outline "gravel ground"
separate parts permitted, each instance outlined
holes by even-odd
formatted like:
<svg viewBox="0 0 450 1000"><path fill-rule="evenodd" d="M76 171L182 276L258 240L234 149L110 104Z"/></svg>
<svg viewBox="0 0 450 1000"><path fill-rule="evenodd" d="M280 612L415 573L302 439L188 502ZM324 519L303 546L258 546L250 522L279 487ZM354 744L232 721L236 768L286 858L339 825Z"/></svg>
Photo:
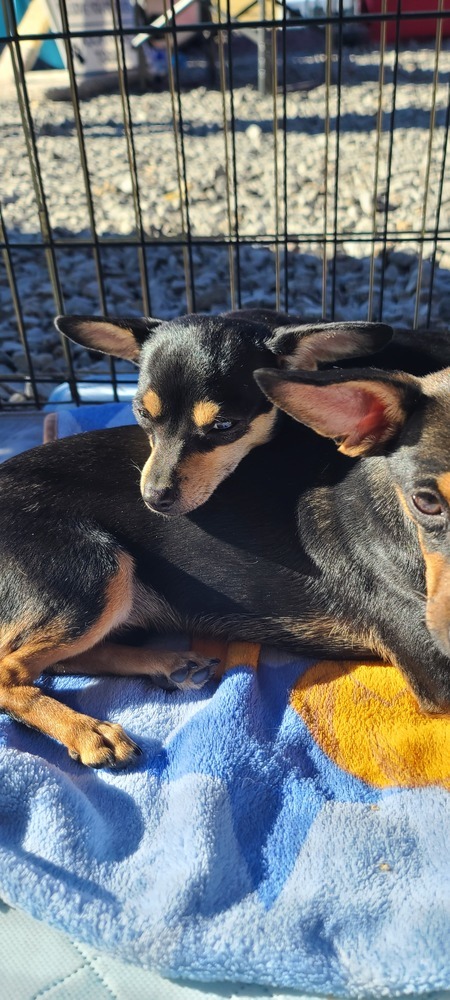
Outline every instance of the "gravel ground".
<svg viewBox="0 0 450 1000"><path fill-rule="evenodd" d="M426 197L428 146L434 63L434 48L407 48L400 54L390 188L387 194L394 54L387 50L376 208L377 231L376 255L381 251L387 201L389 234L383 298L383 318L397 325L413 325L418 274L417 241L404 239L405 231L420 234L423 225L434 231L443 152L450 77L450 50L447 41L440 55L432 152ZM367 319L374 208L374 174L376 161L379 53L368 48L345 51L342 63L339 154L338 199L335 206L337 89L338 65L334 62L329 111L331 122L329 146L327 229L331 235L336 222L339 239L335 278L335 318ZM312 320L322 315L323 267L322 239L325 222L325 138L326 94L323 56L317 52L297 58L297 77L315 86L287 93L286 110L288 232L285 253L280 254L281 306L287 276L290 309ZM272 247L263 241L278 229L284 234L283 173L284 128L282 95L277 95L278 143L278 181L276 185L273 97L261 97L248 83L234 91L237 204L230 190L233 221L236 209L240 236L251 239L240 251L241 304L276 306L277 260ZM130 95L144 233L163 240L148 250L146 258L152 314L167 317L185 311L187 305L182 252L163 241L181 236L182 224L170 94L166 92ZM14 249L13 258L27 332L37 376L64 374L65 364L62 348L52 327L55 304L44 252L40 249L38 216L17 104L3 99L0 137L0 184L4 219L11 242L33 241L35 247ZM189 222L193 237L222 237L229 233L222 98L220 92L200 87L182 93ZM108 94L83 102L81 106L96 225L99 236L122 238L133 236L136 226L120 95ZM73 111L70 102L32 101L39 155L52 228L58 237L90 238L89 218ZM445 171L437 243L425 242L418 315L419 326L426 323L432 269L430 259L436 248L431 317L432 325L445 331L450 319L450 243L441 237L450 234L450 173ZM123 315L143 312L137 249L115 246L101 249L107 312ZM94 313L101 309L93 252L77 246L56 251L65 309L69 312ZM218 312L231 306L228 248L198 245L192 250L196 309ZM0 397L6 399L23 384L12 376L27 373L24 352L19 345L6 272L0 269L0 375L11 375L11 383L0 385ZM76 369L104 370L104 361L94 361L83 351L74 350ZM327 268L327 311L330 315L334 263L331 243ZM375 257L374 316L378 313L382 257Z"/></svg>

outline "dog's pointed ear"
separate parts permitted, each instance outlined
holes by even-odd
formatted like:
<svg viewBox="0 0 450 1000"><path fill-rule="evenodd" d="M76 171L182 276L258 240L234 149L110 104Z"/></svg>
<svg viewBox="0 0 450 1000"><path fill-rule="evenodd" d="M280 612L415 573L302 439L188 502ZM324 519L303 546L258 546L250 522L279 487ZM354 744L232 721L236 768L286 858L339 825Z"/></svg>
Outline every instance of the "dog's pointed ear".
<svg viewBox="0 0 450 1000"><path fill-rule="evenodd" d="M377 352L389 343L393 335L393 329L386 324L366 322L335 322L301 325L283 326L275 330L265 345L280 358L281 367L291 367L309 370L316 370L320 364L328 364L352 357L361 357Z"/></svg>
<svg viewBox="0 0 450 1000"><path fill-rule="evenodd" d="M86 348L127 360L138 363L140 352L144 343L155 329L161 324L161 320L146 317L118 318L95 316L58 316L55 321L56 328L68 338Z"/></svg>
<svg viewBox="0 0 450 1000"><path fill-rule="evenodd" d="M352 457L370 454L395 437L422 396L420 381L413 376L365 369L351 371L301 372L279 372L273 369L264 369L254 373L257 383L270 400L287 413L321 435L335 440L339 451Z"/></svg>

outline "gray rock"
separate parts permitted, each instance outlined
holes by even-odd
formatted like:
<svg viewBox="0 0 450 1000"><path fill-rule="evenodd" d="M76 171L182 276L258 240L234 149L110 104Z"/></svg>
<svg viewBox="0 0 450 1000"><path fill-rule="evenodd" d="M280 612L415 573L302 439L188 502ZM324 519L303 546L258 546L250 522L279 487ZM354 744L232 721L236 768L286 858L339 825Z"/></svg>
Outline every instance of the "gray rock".
<svg viewBox="0 0 450 1000"><path fill-rule="evenodd" d="M118 190L124 194L128 195L132 194L133 190L133 184L131 174L129 173L122 176L117 182L117 186Z"/></svg>
<svg viewBox="0 0 450 1000"><path fill-rule="evenodd" d="M401 237L407 226L420 229L434 50L407 45L400 64L401 82L389 193L385 176L389 137L387 130L381 136L377 223L381 236L387 199L389 203L389 228L398 234L388 245L384 278L384 315L412 323L417 279L417 247ZM340 153L338 219L340 236L361 234L361 240L346 239L339 246L336 288L336 316L366 318L370 275L373 182L378 84L377 58L356 48L350 58L344 48L342 66ZM287 94L288 134L287 178L289 243L288 248L289 299L291 311L303 306L316 316L322 304L322 245L324 198L323 67L320 56L309 55L307 72L320 86L304 94ZM159 240L160 236L179 239L182 230L169 94L131 94L133 120L139 124L135 137L145 231L160 242L146 250L153 314L170 317L186 309L182 250ZM9 139L0 149L0 165L6 226L35 242L36 250L14 251L16 272L33 359L64 377L65 361L52 321L57 310L43 250L38 242L39 222L15 102L2 101L2 117ZM220 92L202 88L182 92L191 233L195 236L228 235L222 105ZM274 232L275 216L273 113L272 98L259 95L250 85L235 87L239 233L245 238ZM120 95L95 96L83 106L98 234L127 237L135 233L132 185L125 154ZM83 185L79 182L79 155L70 104L35 107L39 148L53 226L59 227L55 235L77 239L90 236ZM108 313L142 312L138 248L114 245L101 247ZM55 256L68 312L94 314L101 311L92 249L58 246ZM228 249L194 245L198 308L218 311L230 299ZM261 244L240 247L242 292L245 302L275 306L275 254ZM438 326L446 328L450 290L450 251L446 241L438 240L433 291L433 315ZM1 294L0 363L7 364L21 354L8 288ZM440 154L431 163L428 224L432 227L439 180ZM329 146L328 228L332 233L334 214L334 133ZM435 149L441 149L444 137L445 87L439 83ZM284 225L283 133L280 129L278 208L281 233ZM441 224L447 223L450 211L450 174L444 178ZM424 261L420 308L427 310L430 276L429 261ZM375 260L374 311L376 315L382 258ZM85 352L73 350L77 364L92 372L92 360ZM450 53L444 45L439 57L441 74L450 72ZM330 297L334 248L328 245L327 292ZM235 212L232 166L230 162L232 228ZM311 235L310 243L297 245L294 237ZM284 246L279 255L284 273Z"/></svg>
<svg viewBox="0 0 450 1000"><path fill-rule="evenodd" d="M246 130L246 135L249 140L256 146L260 146L263 136L263 131L261 127L257 123L253 123L248 126Z"/></svg>
<svg viewBox="0 0 450 1000"><path fill-rule="evenodd" d="M0 363L0 376L6 376L11 377L13 374L13 369L9 366L2 363Z"/></svg>
<svg viewBox="0 0 450 1000"><path fill-rule="evenodd" d="M28 371L28 364L25 353L22 351L16 351L11 355L11 363L13 364L17 371Z"/></svg>
<svg viewBox="0 0 450 1000"><path fill-rule="evenodd" d="M5 339L2 343L2 349L8 353L8 354L12 352L17 352L18 344L21 341L17 340Z"/></svg>
<svg viewBox="0 0 450 1000"><path fill-rule="evenodd" d="M403 285L402 277L398 269L392 261L386 268L384 274L384 280L386 284L391 285L395 285L402 281Z"/></svg>
<svg viewBox="0 0 450 1000"><path fill-rule="evenodd" d="M73 295L67 301L66 308L66 312L81 315L88 315L91 313L93 306L93 301L89 298L79 295Z"/></svg>
<svg viewBox="0 0 450 1000"><path fill-rule="evenodd" d="M25 404L28 402L26 395L24 393L19 391L14 391L9 397L8 402L12 404L18 405Z"/></svg>

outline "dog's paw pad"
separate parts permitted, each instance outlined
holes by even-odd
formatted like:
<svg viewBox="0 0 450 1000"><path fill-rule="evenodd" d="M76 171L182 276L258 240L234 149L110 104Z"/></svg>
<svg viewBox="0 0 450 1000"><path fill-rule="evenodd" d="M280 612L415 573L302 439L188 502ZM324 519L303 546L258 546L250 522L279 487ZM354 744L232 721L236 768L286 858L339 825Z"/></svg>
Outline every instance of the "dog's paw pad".
<svg viewBox="0 0 450 1000"><path fill-rule="evenodd" d="M210 668L202 668L197 670L193 671L191 678L193 685L200 686L207 682L210 676Z"/></svg>
<svg viewBox="0 0 450 1000"><path fill-rule="evenodd" d="M215 673L220 660L216 658L197 657L193 658L193 653L188 653L183 665L178 665L176 669L171 671L167 679L169 684L178 689L198 689L212 679Z"/></svg>
<svg viewBox="0 0 450 1000"><path fill-rule="evenodd" d="M190 674L192 667L189 662L186 667L181 668L175 671L170 674L170 680L176 683L182 684L187 678ZM197 666L197 664L194 665Z"/></svg>

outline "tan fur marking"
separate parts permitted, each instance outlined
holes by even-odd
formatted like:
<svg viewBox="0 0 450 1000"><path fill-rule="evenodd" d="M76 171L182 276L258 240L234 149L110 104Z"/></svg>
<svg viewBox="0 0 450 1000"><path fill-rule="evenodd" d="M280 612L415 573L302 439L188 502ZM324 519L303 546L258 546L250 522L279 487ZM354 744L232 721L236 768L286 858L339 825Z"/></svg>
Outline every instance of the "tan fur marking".
<svg viewBox="0 0 450 1000"><path fill-rule="evenodd" d="M120 725L104 722L80 713L58 702L54 698L44 695L39 688L31 685L21 685L14 687L3 687L0 682L0 702L3 708L16 719L59 741L68 749L70 756L89 766L101 767L116 764L126 765L133 759L135 746L129 739Z"/></svg>
<svg viewBox="0 0 450 1000"><path fill-rule="evenodd" d="M3 653L0 669L0 706L17 719L62 742L73 756L79 757L84 763L101 766L116 761L127 762L132 756L132 745L120 726L111 725L77 713L42 693L33 683L42 671L60 661L80 654L94 646L112 630L127 620L132 609L134 568L132 558L125 553L120 556L118 571L107 587L105 608L93 627L74 642L63 642L67 627L63 621L57 621L36 635L27 643L8 653L15 636L2 637Z"/></svg>
<svg viewBox="0 0 450 1000"><path fill-rule="evenodd" d="M421 543L421 547L426 566L427 595L429 599L435 599L442 587L442 583L446 575L450 575L450 569L443 556L438 553L428 553Z"/></svg>
<svg viewBox="0 0 450 1000"><path fill-rule="evenodd" d="M443 643L448 645L448 631L450 615L450 565L440 553L430 553L425 548L422 533L419 529L419 541L425 564L426 574L426 586L427 594L426 617L427 627L433 632L440 636Z"/></svg>
<svg viewBox="0 0 450 1000"><path fill-rule="evenodd" d="M162 414L162 402L156 391L150 388L145 393L142 398L143 404L152 418L156 419Z"/></svg>
<svg viewBox="0 0 450 1000"><path fill-rule="evenodd" d="M142 495L144 492L145 486L147 479L151 474L152 467L156 456L157 449L152 446L152 450L150 455L143 467L141 472L140 483L140 489Z"/></svg>
<svg viewBox="0 0 450 1000"><path fill-rule="evenodd" d="M400 503L407 517L415 523L414 519L409 509L405 498L399 487L396 485L393 486L397 495Z"/></svg>
<svg viewBox="0 0 450 1000"><path fill-rule="evenodd" d="M436 480L437 485L439 490L450 505L450 472L446 472L439 476Z"/></svg>
<svg viewBox="0 0 450 1000"><path fill-rule="evenodd" d="M122 676L159 676L163 675L169 679L172 672L185 668L189 662L194 660L200 669L209 667L209 657L201 656L196 649L183 652L178 651L156 650L143 647L129 647L111 642L102 642L94 647L55 666L50 672L60 674L72 674L101 675L106 674ZM184 686L189 687L189 680ZM194 682L191 687L196 688Z"/></svg>
<svg viewBox="0 0 450 1000"><path fill-rule="evenodd" d="M32 632L34 625L33 621L24 617L20 622L2 632L0 644L0 684L15 685L28 684L39 676L43 669L38 662L42 653L63 644L66 631L66 623L61 619L55 619L40 632ZM15 649L16 644L20 641L20 634L31 631L31 637Z"/></svg>
<svg viewBox="0 0 450 1000"><path fill-rule="evenodd" d="M332 651L335 655L347 656L354 651L355 655L361 655L361 651L365 651L370 655L378 657L385 662L394 663L393 654L382 641L374 627L359 631L349 622L336 618L318 615L309 623L309 641L319 640L319 645ZM300 634L308 634L303 632L302 625Z"/></svg>
<svg viewBox="0 0 450 1000"><path fill-rule="evenodd" d="M2 637L0 676L0 684L29 683L48 667L59 661L91 648L110 632L128 619L132 607L134 566L131 557L124 553L120 557L118 571L107 587L105 607L101 615L90 629L74 642L63 642L67 626L63 620L57 620L15 650L8 649L21 629L20 624L7 636Z"/></svg>
<svg viewBox="0 0 450 1000"><path fill-rule="evenodd" d="M180 514L194 509L204 503L223 480L232 473L242 459L255 447L263 444L269 440L272 434L277 414L276 408L256 417L245 435L233 443L216 447L213 451L204 453L198 452L187 457L179 466L181 493ZM147 468L148 462L143 471Z"/></svg>
<svg viewBox="0 0 450 1000"><path fill-rule="evenodd" d="M203 400L195 403L192 412L192 418L197 427L201 427L206 426L213 422L217 416L220 408L219 404L213 402L208 400Z"/></svg>
<svg viewBox="0 0 450 1000"><path fill-rule="evenodd" d="M419 542L424 560L426 569L427 608L426 617L428 627L433 631L441 634L446 643L447 635L450 613L450 566L442 554L435 552L429 552L425 547L423 532L419 530ZM438 477L436 481L439 491L450 504L450 473L447 472Z"/></svg>

